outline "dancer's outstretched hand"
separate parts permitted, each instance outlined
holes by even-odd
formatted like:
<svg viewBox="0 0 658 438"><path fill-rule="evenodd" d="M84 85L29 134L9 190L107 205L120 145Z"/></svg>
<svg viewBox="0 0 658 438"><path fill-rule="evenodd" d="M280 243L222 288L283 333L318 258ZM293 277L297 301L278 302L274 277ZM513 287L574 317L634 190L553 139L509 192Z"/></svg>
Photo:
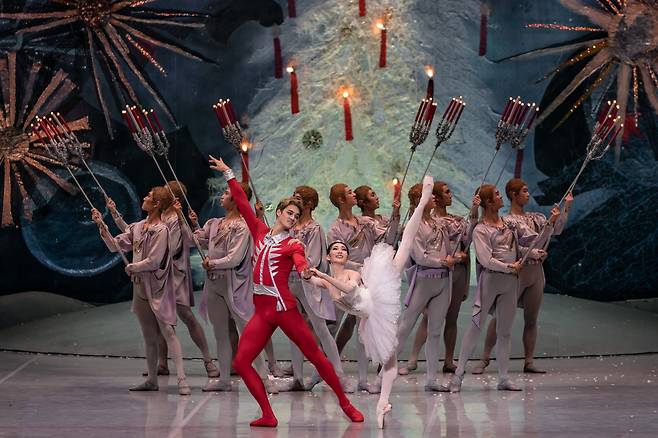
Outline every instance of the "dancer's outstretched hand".
<svg viewBox="0 0 658 438"><path fill-rule="evenodd" d="M549 219L549 223L552 225L554 225L559 217L561 213L559 206L556 204L551 210L551 215Z"/></svg>
<svg viewBox="0 0 658 438"><path fill-rule="evenodd" d="M106 205L110 212L116 212L116 204L114 200L112 198L108 197L106 199Z"/></svg>
<svg viewBox="0 0 658 438"><path fill-rule="evenodd" d="M101 228L104 224L101 213L95 208L94 207L91 211L92 215L91 216L92 220Z"/></svg>
<svg viewBox="0 0 658 438"><path fill-rule="evenodd" d="M215 158L211 155L209 155L209 164L211 169L216 171L223 172L230 169L230 167L226 165L223 161L221 157L219 159Z"/></svg>
<svg viewBox="0 0 658 438"><path fill-rule="evenodd" d="M432 198L433 182L434 184L433 177L428 175L424 177L421 197L419 205L424 207Z"/></svg>

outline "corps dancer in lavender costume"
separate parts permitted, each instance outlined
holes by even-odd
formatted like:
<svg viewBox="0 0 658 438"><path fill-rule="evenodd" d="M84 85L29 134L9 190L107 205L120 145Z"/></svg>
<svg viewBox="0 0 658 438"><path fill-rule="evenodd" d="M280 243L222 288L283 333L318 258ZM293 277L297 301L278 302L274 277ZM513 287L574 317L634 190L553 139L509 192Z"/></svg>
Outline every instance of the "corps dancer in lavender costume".
<svg viewBox="0 0 658 438"><path fill-rule="evenodd" d="M503 205L502 197L494 185L486 184L481 186L478 193L481 199L481 206L484 210L481 222L475 228L473 237L478 265L478 289L475 300L472 321L466 333L462 339L458 365L449 387L450 392L460 392L463 377L467 363L475 348L477 340L488 313L494 313L496 320L498 337L497 350L497 360L499 371L498 390L516 391L520 390L509 378L508 372L511 343L511 330L515 314L519 281L518 274L522 268L521 259L529 249L523 244L533 238L543 239L547 233L552 231L550 226L539 236L502 219L497 213ZM546 253L541 249L532 249L529 258L537 260L543 258ZM553 224L558 217L554 214L548 223Z"/></svg>
<svg viewBox="0 0 658 438"><path fill-rule="evenodd" d="M125 252L132 251L133 261L124 269L131 277L133 284L133 294L132 311L137 315L144 339L147 363L147 380L139 386L130 387L130 391L158 391L157 377L158 337L160 332L164 337L175 362L178 379L179 395L189 395L191 391L185 379L181 346L174 329L176 322L176 299L171 280L171 259L169 255L169 233L166 225L161 220L161 213L171 204L171 196L164 187L157 187L152 189L143 201L142 208L147 214L147 219L128 225L123 233L115 237L111 236L100 212L96 209L92 209L92 220L98 225L101 237L110 251L115 252L119 250Z"/></svg>
<svg viewBox="0 0 658 438"><path fill-rule="evenodd" d="M349 269L358 271L362 266L365 258L369 256L375 244L379 241L383 241L392 245L397 233L397 227L381 227L374 218L363 216L353 216L352 209L357 203L356 196L349 186L339 183L330 188L330 199L332 203L339 211L339 216L329 228L326 239L330 242L341 241L346 243L349 249L349 260L346 266ZM373 385L368 384L367 379L368 361L362 342L357 342L358 380L358 389L367 391L371 393L379 393L380 389L379 381ZM336 342L339 352L341 352L353 334L357 319L355 315L347 314L336 337ZM337 312L337 324L342 317L341 312Z"/></svg>
<svg viewBox="0 0 658 438"><path fill-rule="evenodd" d="M536 260L528 259L519 275L520 285L519 289L518 306L523 308L524 316L523 344L525 353L524 372L542 374L546 372L534 366L534 354L537 336L537 322L544 291L545 281L543 266L543 260ZM547 224L547 219L543 214L534 212L524 212L524 206L531 200L527 185L523 180L516 178L508 182L505 189L507 197L511 202L510 214L504 217L505 221L533 232L539 234ZM489 359L493 348L496 343L496 322L495 318L489 323L482 358L479 364L474 367L473 374L481 374L489 364ZM570 193L566 199L565 205L553 230L552 235L560 235L564 228L573 198ZM535 248L546 248L551 235L547 234L543 240L536 243Z"/></svg>
<svg viewBox="0 0 658 438"><path fill-rule="evenodd" d="M433 202L428 202L424 207L418 207L423 187L420 183L412 186L408 193L411 208L421 208L420 214L422 218L412 243L410 252L412 265L407 271L409 286L405 302L406 308L403 313L397 333L398 347L397 352L400 353L405 341L411 332L423 310L427 309L429 339L426 345L427 367L427 374L425 386L426 391L439 391L441 387L436 381L440 337L444 322L451 298L451 287L450 270L454 265L454 257L450 254L449 241L445 228L432 217Z"/></svg>
<svg viewBox="0 0 658 438"><path fill-rule="evenodd" d="M206 274L200 306L200 313L205 320L210 320L215 337L221 378L210 380L202 391L232 391L230 374L233 351L229 329L231 319L235 321L239 334L243 331L245 324L254 314L252 270L253 243L246 223L239 212L228 188L220 197L220 205L226 212L225 217L209 219L202 228L194 231L202 247L208 249L208 253L202 264ZM264 358L260 354L256 359L256 368L263 379L269 392L274 392L269 386ZM251 190L246 182L240 185L249 200L251 197Z"/></svg>

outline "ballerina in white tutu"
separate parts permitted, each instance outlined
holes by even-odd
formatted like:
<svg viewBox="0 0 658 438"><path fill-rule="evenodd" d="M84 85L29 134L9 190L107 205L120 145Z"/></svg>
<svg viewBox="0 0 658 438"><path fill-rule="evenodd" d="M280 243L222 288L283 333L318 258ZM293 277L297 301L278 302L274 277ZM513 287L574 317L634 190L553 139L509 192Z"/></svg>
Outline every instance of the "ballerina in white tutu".
<svg viewBox="0 0 658 438"><path fill-rule="evenodd" d="M328 259L331 265L331 276L311 268L315 276L309 280L318 286L327 289L338 307L361 318L359 326L359 335L365 347L367 355L372 361L383 365L381 372L382 386L376 412L378 427L383 428L385 414L391 410L389 399L392 386L397 374L397 325L400 314L401 276L409 256L414 238L421 222L424 206L432 200L433 179L428 175L423 181L422 195L418 206L407 223L397 254L390 245L383 243L375 245L369 258L365 260L361 273L344 268L348 258L348 247L343 241L330 242L328 250Z"/></svg>

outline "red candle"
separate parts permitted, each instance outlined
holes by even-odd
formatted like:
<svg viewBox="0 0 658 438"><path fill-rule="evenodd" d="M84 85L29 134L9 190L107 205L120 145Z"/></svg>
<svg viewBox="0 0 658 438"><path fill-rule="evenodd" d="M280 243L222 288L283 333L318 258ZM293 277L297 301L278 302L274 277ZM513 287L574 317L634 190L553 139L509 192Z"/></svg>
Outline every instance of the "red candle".
<svg viewBox="0 0 658 438"><path fill-rule="evenodd" d="M282 78L282 57L281 44L279 36L280 32L278 26L273 26L273 38L275 61L275 69L274 74L275 78Z"/></svg>
<svg viewBox="0 0 658 438"><path fill-rule="evenodd" d="M220 124L220 126L223 130L224 126L225 126L219 111L217 104L214 104L212 107Z"/></svg>
<svg viewBox="0 0 658 438"><path fill-rule="evenodd" d="M505 122L509 123L513 123L514 120L516 116L516 114L519 109L521 104L520 100L516 99L514 99L512 103L512 106Z"/></svg>
<svg viewBox="0 0 658 438"><path fill-rule="evenodd" d="M227 109L227 102L225 101L220 100L219 106L221 114L223 118L226 125L228 125L232 124L231 118L229 116Z"/></svg>
<svg viewBox="0 0 658 438"><path fill-rule="evenodd" d="M415 118L415 123L420 121L422 118L424 112L424 108L426 104L427 100L425 99L423 99L420 104Z"/></svg>
<svg viewBox="0 0 658 438"><path fill-rule="evenodd" d="M380 29L380 44L379 63L379 67L382 68L386 67L386 61L387 39L387 30L385 26L382 22L377 22L377 28Z"/></svg>
<svg viewBox="0 0 658 438"><path fill-rule="evenodd" d="M463 101L458 103L459 105L459 110L455 119L454 124L456 125L458 122L460 118L465 107L465 105Z"/></svg>
<svg viewBox="0 0 658 438"><path fill-rule="evenodd" d="M122 110L122 114L127 125L131 133L135 133L135 129L130 119L130 118L125 110Z"/></svg>
<svg viewBox="0 0 658 438"><path fill-rule="evenodd" d="M59 112L56 115L59 120L65 127L68 132L71 133L72 131L66 121L61 115Z"/></svg>
<svg viewBox="0 0 658 438"><path fill-rule="evenodd" d="M291 18L295 18L296 16L296 5L295 0L288 0L288 9L289 17Z"/></svg>
<svg viewBox="0 0 658 438"><path fill-rule="evenodd" d="M488 22L488 18L490 11L489 6L484 2L481 7L480 37L479 44L479 50L478 52L479 56L485 56L487 49L487 38Z"/></svg>
<svg viewBox="0 0 658 438"><path fill-rule="evenodd" d="M442 121L445 120L448 115L451 111L456 102L456 98L452 98L449 104L444 111L442 118Z"/></svg>
<svg viewBox="0 0 658 438"><path fill-rule="evenodd" d="M298 90L298 84L296 72L292 66L288 66L287 70L290 75L290 82L291 104L291 113L296 115L300 111L299 107Z"/></svg>
<svg viewBox="0 0 658 438"><path fill-rule="evenodd" d="M139 128L144 129L145 127L145 125L139 114L139 111L138 111L136 106L132 106L134 107L131 107L131 110L135 120L136 120L139 127Z"/></svg>
<svg viewBox="0 0 658 438"><path fill-rule="evenodd" d="M436 108L436 103L432 103L430 100L430 104L428 106L426 111L424 120L430 125L432 123L434 115Z"/></svg>
<svg viewBox="0 0 658 438"><path fill-rule="evenodd" d="M459 99L455 99L455 103L452 107L450 112L449 112L447 117L449 123L452 123L455 119L460 108L460 101Z"/></svg>
<svg viewBox="0 0 658 438"><path fill-rule="evenodd" d="M343 94L344 99L343 102L344 115L345 133L345 138L347 142L353 140L352 123L351 110L349 101L348 96L349 98L349 94L346 90Z"/></svg>
<svg viewBox="0 0 658 438"><path fill-rule="evenodd" d="M249 183L249 152L248 154L249 146L246 141L241 144L240 152L241 158L242 182Z"/></svg>
<svg viewBox="0 0 658 438"><path fill-rule="evenodd" d="M624 125L622 123L617 129L615 133L611 139L609 144L613 144L618 136L621 132L623 129Z"/></svg>
<svg viewBox="0 0 658 438"><path fill-rule="evenodd" d="M531 129L533 126L533 124L537 116L539 111L539 107L536 107L534 111L532 113L527 123L526 128L527 129Z"/></svg>
<svg viewBox="0 0 658 438"><path fill-rule="evenodd" d="M433 98L434 94L434 84L433 75L434 73L432 68L431 67L427 67L426 69L426 73L428 77L428 81L426 94L426 98Z"/></svg>
<svg viewBox="0 0 658 438"><path fill-rule="evenodd" d="M129 128L132 127L131 132L134 133L139 129L139 126L130 107L126 104L126 111L129 121L130 119L130 124Z"/></svg>
<svg viewBox="0 0 658 438"><path fill-rule="evenodd" d="M160 122L157 116L157 112L156 114L152 108L150 111L150 112L160 132L164 132L164 131L161 126Z"/></svg>
<svg viewBox="0 0 658 438"><path fill-rule="evenodd" d="M503 112L501 119L503 122L506 121L506 120L511 110L513 100L511 96L508 100Z"/></svg>
<svg viewBox="0 0 658 438"><path fill-rule="evenodd" d="M225 103L228 109L228 114L230 118L230 123L235 123L237 120L237 118L234 111L232 103L229 98L228 100L227 98L226 103Z"/></svg>
<svg viewBox="0 0 658 438"><path fill-rule="evenodd" d="M517 114L516 120L515 121L515 125L517 126L521 125L523 121L524 121L528 111L530 104L521 104L523 105L521 109Z"/></svg>
<svg viewBox="0 0 658 438"><path fill-rule="evenodd" d="M153 133L157 132L151 120L148 116L148 112L144 110L142 110L144 117L146 120L150 128Z"/></svg>
<svg viewBox="0 0 658 438"><path fill-rule="evenodd" d="M366 14L366 1L364 0L359 0L358 3L359 11L359 15L360 17L364 17Z"/></svg>

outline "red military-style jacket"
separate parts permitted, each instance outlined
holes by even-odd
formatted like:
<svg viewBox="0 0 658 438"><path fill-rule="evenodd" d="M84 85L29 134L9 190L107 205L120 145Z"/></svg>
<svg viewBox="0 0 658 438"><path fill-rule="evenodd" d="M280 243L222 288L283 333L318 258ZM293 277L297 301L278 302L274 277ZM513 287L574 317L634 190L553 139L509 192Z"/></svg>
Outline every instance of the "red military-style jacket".
<svg viewBox="0 0 658 438"><path fill-rule="evenodd" d="M301 274L308 266L303 246L299 243L290 243L291 237L287 231L272 236L270 228L256 217L242 188L235 178L232 172L225 172L230 192L238 210L247 224L254 242L253 266L254 294L272 296L277 298L276 311L283 311L296 308L296 300L289 289L288 282L290 274L294 268Z"/></svg>

